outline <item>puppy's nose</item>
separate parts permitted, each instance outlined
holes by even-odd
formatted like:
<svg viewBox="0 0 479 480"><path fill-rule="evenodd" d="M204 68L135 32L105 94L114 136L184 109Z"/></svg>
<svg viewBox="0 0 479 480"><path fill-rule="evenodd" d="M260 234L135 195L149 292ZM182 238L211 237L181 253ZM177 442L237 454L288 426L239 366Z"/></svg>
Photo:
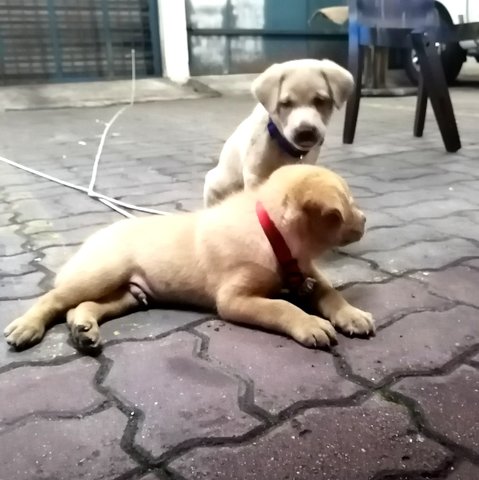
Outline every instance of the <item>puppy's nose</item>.
<svg viewBox="0 0 479 480"><path fill-rule="evenodd" d="M298 128L295 132L294 137L294 142L298 144L313 144L319 141L319 134L318 130L314 127L310 126L303 126Z"/></svg>

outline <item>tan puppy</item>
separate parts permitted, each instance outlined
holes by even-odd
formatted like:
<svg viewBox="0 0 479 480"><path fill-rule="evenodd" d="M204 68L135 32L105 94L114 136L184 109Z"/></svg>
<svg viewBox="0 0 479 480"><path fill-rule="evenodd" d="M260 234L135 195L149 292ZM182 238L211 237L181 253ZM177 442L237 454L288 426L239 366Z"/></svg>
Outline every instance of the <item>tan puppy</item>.
<svg viewBox="0 0 479 480"><path fill-rule="evenodd" d="M335 338L334 326L350 334L368 334L375 331L371 315L348 304L312 264L312 260L329 248L359 240L363 234L365 217L355 205L345 181L333 172L317 166L297 165L280 168L258 189L240 192L213 208L192 213L121 220L93 234L66 264L56 278L54 289L44 295L21 317L13 321L5 330L8 344L23 348L42 339L47 326L60 316L66 314L73 338L79 346L96 346L100 344L99 322L139 308L144 304L168 302L182 302L216 309L223 319L273 330L290 336L303 345L311 347L328 346ZM255 209L259 200L289 247L304 274L315 279L317 284L312 294L315 309L329 320L305 312L291 303L277 298L282 286L281 273L277 259L259 221Z"/></svg>
<svg viewBox="0 0 479 480"><path fill-rule="evenodd" d="M259 103L248 118L244 120L227 140L221 152L218 165L206 174L204 189L204 206L211 206L223 199L232 192L245 188L252 188L268 178L271 173L282 165L299 162L313 164L317 162L318 155L326 134L326 130L334 108L340 109L353 90L353 77L349 72L332 61L326 60L302 59L272 65L252 83L252 92Z"/></svg>

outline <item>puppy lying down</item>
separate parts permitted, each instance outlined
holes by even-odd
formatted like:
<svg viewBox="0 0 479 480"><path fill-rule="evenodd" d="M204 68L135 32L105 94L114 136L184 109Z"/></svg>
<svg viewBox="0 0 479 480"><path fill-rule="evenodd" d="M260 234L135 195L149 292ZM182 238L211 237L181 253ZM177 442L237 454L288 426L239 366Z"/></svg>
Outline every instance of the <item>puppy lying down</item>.
<svg viewBox="0 0 479 480"><path fill-rule="evenodd" d="M322 167L307 165L289 165L277 169L266 182L256 189L235 194L213 208L192 213L121 220L93 234L64 266L56 277L54 288L40 298L25 314L8 325L5 331L7 342L14 347L23 348L41 340L47 327L65 313L73 340L81 347L97 347L100 343L99 323L149 305L178 302L216 309L223 320L252 325L282 333L309 347L329 346L335 339L335 327L349 334L373 334L374 326L371 314L351 306L311 263L325 250L359 240L364 233L365 216L356 206L346 183L341 177ZM313 303L314 315L307 313L292 303L278 297L284 286L293 291L307 290Z"/></svg>

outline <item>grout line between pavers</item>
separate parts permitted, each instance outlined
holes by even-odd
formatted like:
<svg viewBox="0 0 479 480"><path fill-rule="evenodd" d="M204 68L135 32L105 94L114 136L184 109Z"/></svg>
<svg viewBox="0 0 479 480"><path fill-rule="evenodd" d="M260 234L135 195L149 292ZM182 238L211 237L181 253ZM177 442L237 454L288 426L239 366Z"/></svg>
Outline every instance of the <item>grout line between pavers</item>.
<svg viewBox="0 0 479 480"><path fill-rule="evenodd" d="M103 400L80 410L60 411L34 411L13 419L10 421L5 421L0 423L0 436L9 433L14 430L27 424L32 420L39 419L55 421L59 420L82 419L82 418L92 416L109 409L113 407L112 403L107 400Z"/></svg>
<svg viewBox="0 0 479 480"><path fill-rule="evenodd" d="M402 469L396 469L386 470L378 472L368 480L421 480L446 479L452 468L458 463L458 459L448 450L451 455L451 457L444 460L439 466L439 467L433 470L422 470L418 469L406 471Z"/></svg>
<svg viewBox="0 0 479 480"><path fill-rule="evenodd" d="M235 380L238 384L238 393L237 400L238 406L241 411L254 418L264 425L270 425L274 420L274 416L255 403L254 387L254 382L251 378L243 376L229 366L220 364L215 358L214 360L208 355L208 350L210 338L205 334L193 328L188 332L200 339L200 348L195 352L195 356L211 365L214 368L222 372L229 377Z"/></svg>
<svg viewBox="0 0 479 480"><path fill-rule="evenodd" d="M402 406L408 410L411 420L421 434L439 444L451 452L457 457L468 460L472 463L479 465L479 453L452 440L436 430L430 424L424 411L416 400L404 394L385 388L382 392L383 397L387 400Z"/></svg>

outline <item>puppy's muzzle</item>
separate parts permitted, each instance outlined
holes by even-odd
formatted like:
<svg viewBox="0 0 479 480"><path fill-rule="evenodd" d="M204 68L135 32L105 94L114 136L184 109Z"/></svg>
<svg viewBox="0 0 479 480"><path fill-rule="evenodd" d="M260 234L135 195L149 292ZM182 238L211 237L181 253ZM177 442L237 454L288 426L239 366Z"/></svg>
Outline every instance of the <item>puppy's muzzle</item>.
<svg viewBox="0 0 479 480"><path fill-rule="evenodd" d="M341 247L358 241L363 237L365 230L366 216L360 211L357 224L350 228L345 231L342 236L341 243Z"/></svg>
<svg viewBox="0 0 479 480"><path fill-rule="evenodd" d="M293 139L295 144L301 147L309 148L315 145L321 141L322 143L322 139L319 132L317 128L310 126L302 126L297 129L294 133Z"/></svg>

